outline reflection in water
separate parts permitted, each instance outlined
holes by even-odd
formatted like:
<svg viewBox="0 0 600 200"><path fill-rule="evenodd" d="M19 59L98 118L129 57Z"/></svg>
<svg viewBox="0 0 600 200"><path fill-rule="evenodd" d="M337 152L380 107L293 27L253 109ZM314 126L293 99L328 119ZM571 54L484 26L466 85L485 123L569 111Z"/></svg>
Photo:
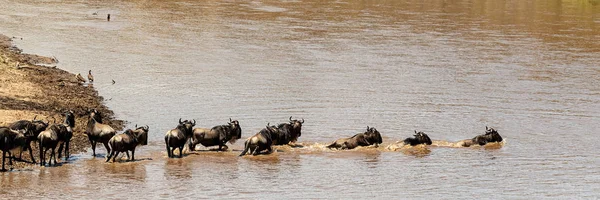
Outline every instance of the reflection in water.
<svg viewBox="0 0 600 200"><path fill-rule="evenodd" d="M166 179L169 180L177 180L177 181L190 179L192 176L192 163L183 159L175 158L171 159L166 159L166 161L164 167L164 174Z"/></svg>

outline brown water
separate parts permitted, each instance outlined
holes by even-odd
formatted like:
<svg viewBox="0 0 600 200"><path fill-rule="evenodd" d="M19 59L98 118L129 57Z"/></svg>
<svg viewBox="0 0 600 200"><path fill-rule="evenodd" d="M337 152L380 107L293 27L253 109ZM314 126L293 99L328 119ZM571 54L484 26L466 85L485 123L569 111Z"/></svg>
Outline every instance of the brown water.
<svg viewBox="0 0 600 200"><path fill-rule="evenodd" d="M62 166L29 169L0 174L1 198L160 198L376 198L497 198L508 199L575 198L592 199L600 197L600 175L597 133L600 127L600 2L596 0L532 1L439 0L429 1L204 1L26 1L0 0L0 33L23 38L15 43L27 52L58 57L59 67L82 75L92 68L96 78L95 86L120 119L150 126L150 145L139 148L136 162L105 164L101 158L91 158L88 153L77 155ZM290 115L306 120L300 140L305 148L280 148L272 155L238 158L242 142L232 145L233 152L198 152L180 159L166 159L162 139L165 132L176 125L178 118L196 119L200 128L223 124L231 117L240 121L245 139L267 124L285 122ZM438 144L469 138L484 132L485 126L494 126L507 141L499 148L458 148L436 147L406 149L392 153L382 148L367 148L344 152L324 150L322 144L363 131L367 125L376 127L384 136L384 146L409 136L416 129L426 132ZM105 21L110 12L111 22Z"/></svg>

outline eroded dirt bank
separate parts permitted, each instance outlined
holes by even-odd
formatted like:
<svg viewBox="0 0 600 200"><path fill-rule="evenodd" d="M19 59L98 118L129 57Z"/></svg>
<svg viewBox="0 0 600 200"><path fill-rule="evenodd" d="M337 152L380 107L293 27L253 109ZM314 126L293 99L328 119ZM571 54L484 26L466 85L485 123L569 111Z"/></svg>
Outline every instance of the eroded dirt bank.
<svg viewBox="0 0 600 200"><path fill-rule="evenodd" d="M87 113L88 109L94 108L100 111L105 122L120 131L123 127L124 121L114 119L114 113L103 104L103 99L93 87L92 85L82 84L78 82L75 75L53 66L59 61L57 59L28 54L23 54L21 50L14 46L10 37L0 35L0 126L7 126L15 121L24 119L31 120L36 116L41 119L60 122L65 120L60 114L67 110L73 110L76 117L76 125L74 131L74 136L71 141L71 154L85 151L90 146L87 136L83 134L88 120ZM31 165L25 162L17 162L14 167L19 169ZM37 147L33 143L35 160L39 160ZM23 158L27 161L31 160L27 152L23 152Z"/></svg>

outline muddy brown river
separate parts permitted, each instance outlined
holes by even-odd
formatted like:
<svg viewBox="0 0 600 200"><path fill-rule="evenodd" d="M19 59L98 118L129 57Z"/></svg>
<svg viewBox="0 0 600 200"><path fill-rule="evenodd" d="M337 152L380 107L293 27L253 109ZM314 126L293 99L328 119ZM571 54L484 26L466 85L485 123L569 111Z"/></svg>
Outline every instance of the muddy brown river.
<svg viewBox="0 0 600 200"><path fill-rule="evenodd" d="M597 136L600 127L600 0L562 0L488 1L484 0L332 1L305 0L263 1L178 0L170 1L66 1L0 0L0 33L19 38L14 43L26 52L55 57L60 61L57 67L84 74L91 69L96 79L94 85L118 118L130 121L129 128L137 124L150 125L149 145L138 148L135 162L105 163L101 157L92 158L90 152L75 155L67 162L55 167L34 167L0 174L0 199L16 198L27 199L139 199L173 198L320 199L374 198L381 199L475 199L600 199L600 161ZM228 152L207 151L206 147L181 159L166 159L163 137L166 131L176 126L178 118L195 119L199 128L225 124L231 118L240 120L244 140L266 125L285 122L290 116L306 119L299 141L304 148L276 147L277 151L271 155L236 157L243 147L243 139L231 146ZM324 144L365 130L367 125L376 127L384 137L383 147L341 151L323 149ZM449 148L446 144L484 133L486 126L494 126L506 140L503 146L491 148ZM414 130L424 131L439 145L388 152L384 146L412 135ZM104 147L99 147L99 155L105 156Z"/></svg>

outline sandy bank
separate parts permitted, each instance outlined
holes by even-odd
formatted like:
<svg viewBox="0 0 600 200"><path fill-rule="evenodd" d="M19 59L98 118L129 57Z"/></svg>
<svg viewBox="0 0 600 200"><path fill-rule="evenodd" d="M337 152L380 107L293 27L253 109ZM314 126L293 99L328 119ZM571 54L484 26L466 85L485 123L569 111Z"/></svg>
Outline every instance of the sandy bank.
<svg viewBox="0 0 600 200"><path fill-rule="evenodd" d="M0 34L0 126L6 126L15 121L23 119L32 120L36 114L38 118L45 119L53 116L61 122L65 119L59 114L67 110L73 110L76 117L76 125L74 131L74 136L71 142L71 154L87 151L90 146L87 136L83 134L87 120L87 109L94 108L100 111L105 122L118 130L123 129L123 121L114 119L114 113L103 104L103 99L92 86L84 85L77 82L75 75L61 69L47 66L55 65L57 60L42 56L23 54L21 50L13 46L10 38ZM15 168L27 167L29 164L17 161ZM34 156L39 160L37 147L34 147ZM24 152L22 157L26 160L30 161L29 155Z"/></svg>

